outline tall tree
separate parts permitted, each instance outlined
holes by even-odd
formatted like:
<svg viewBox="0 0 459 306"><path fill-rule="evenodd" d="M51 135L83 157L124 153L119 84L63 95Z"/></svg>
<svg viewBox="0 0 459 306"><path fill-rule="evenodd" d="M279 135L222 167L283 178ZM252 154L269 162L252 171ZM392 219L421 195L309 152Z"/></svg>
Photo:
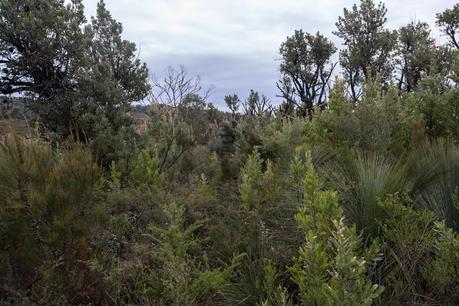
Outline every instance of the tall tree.
<svg viewBox="0 0 459 306"><path fill-rule="evenodd" d="M293 36L287 38L282 44L280 48L280 54L282 57L280 66L281 78L278 82L277 86L286 102L295 105L300 113L305 116L307 115L312 116L315 105L323 106L326 102L326 93L329 80L336 65L330 62L330 57L337 51L332 42L319 33L312 35L301 30L296 30Z"/></svg>
<svg viewBox="0 0 459 306"><path fill-rule="evenodd" d="M270 99L263 94L260 96L258 92L251 89L249 95L246 100L242 104L245 115L251 116L264 117L264 116L269 117L273 114L273 110Z"/></svg>
<svg viewBox="0 0 459 306"><path fill-rule="evenodd" d="M123 28L122 24L113 19L110 13L106 8L104 1L100 1L97 6L97 16L92 18L92 29L94 36L91 51L91 57L92 65L105 65L110 71L110 77L115 83L116 88L120 90L122 95L122 99L126 102L133 102L145 98L150 88L147 79L148 75L148 71L145 63L142 63L138 57L137 51L135 43L122 39Z"/></svg>
<svg viewBox="0 0 459 306"><path fill-rule="evenodd" d="M90 32L83 30L85 19L81 0L13 0L9 1L1 0L0 8L0 94L19 94L28 95L34 102L35 109L51 129L56 130L64 125L67 130L74 122L73 110L77 76L86 64L86 58L85 53L90 43Z"/></svg>
<svg viewBox="0 0 459 306"><path fill-rule="evenodd" d="M101 131L101 127L117 130L130 123L127 113L131 102L140 100L146 96L149 90L147 79L147 68L137 57L135 44L122 39L122 26L112 18L103 1L98 2L97 15L88 25L84 16L84 8L81 0L66 1L62 0L14 0L12 1L0 1L0 62L1 68L0 93L26 95L31 98L33 109L40 118L42 123L50 130L64 136L83 131L86 139L94 137Z"/></svg>
<svg viewBox="0 0 459 306"><path fill-rule="evenodd" d="M396 33L385 28L387 10L385 6L382 2L377 5L371 0L361 0L360 5L354 4L351 10L344 8L344 13L342 17L340 16L336 24L337 30L333 33L344 40L343 45L346 47L340 51L340 63L343 68L344 77L348 84L350 89L352 98L357 101L360 96L360 88L362 82L377 75L385 82L391 79L393 67L392 53L395 47L396 41Z"/></svg>
<svg viewBox="0 0 459 306"><path fill-rule="evenodd" d="M409 92L415 90L421 78L425 75L429 73L433 65L436 51L434 39L431 39L429 25L424 22L414 22L414 21L399 29L397 52L398 54L397 62L400 70L398 85L400 90L403 90Z"/></svg>
<svg viewBox="0 0 459 306"><path fill-rule="evenodd" d="M441 13L436 14L437 19L436 23L449 38L451 44L459 50L459 40L456 35L458 34L459 30L459 4L455 4L453 9L448 9Z"/></svg>
<svg viewBox="0 0 459 306"><path fill-rule="evenodd" d="M135 135L132 125L133 121L130 112L132 103L144 99L150 91L150 86L148 82L148 71L146 65L139 60L135 44L122 38L123 26L113 18L105 5L104 1L98 1L96 16L91 18L91 22L88 29L92 36L91 43L86 53L88 64L80 76L78 86L79 94L76 110L78 121L78 132L83 136L79 138L87 139L103 165L109 166L113 160L135 156Z"/></svg>
<svg viewBox="0 0 459 306"><path fill-rule="evenodd" d="M231 111L233 119L235 116L235 115L239 109L240 104L241 102L239 98L236 94L232 94L234 95L229 95L225 96L224 100L229 110Z"/></svg>
<svg viewBox="0 0 459 306"><path fill-rule="evenodd" d="M148 82L148 71L146 65L139 60L135 43L122 39L123 25L115 20L106 8L104 1L100 1L97 5L97 14L92 19L90 30L93 36L91 45L88 51L88 57L89 65L80 85L81 96L84 97L79 108L81 119L81 126L87 135L101 120L103 116L115 132L120 128L129 124L129 118L127 114L130 109L131 103L144 99L150 91L150 86Z"/></svg>

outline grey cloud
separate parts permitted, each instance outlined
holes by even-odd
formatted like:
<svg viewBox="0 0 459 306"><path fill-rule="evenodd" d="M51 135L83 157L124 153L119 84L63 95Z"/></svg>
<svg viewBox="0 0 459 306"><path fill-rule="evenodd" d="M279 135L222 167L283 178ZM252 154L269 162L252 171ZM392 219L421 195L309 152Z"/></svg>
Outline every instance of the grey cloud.
<svg viewBox="0 0 459 306"><path fill-rule="evenodd" d="M318 31L328 36L339 48L341 41L331 33L335 28L335 23L345 7L350 8L357 0L231 0L106 0L107 7L115 18L124 24L125 37L138 45L141 58L147 62L152 73L159 74L168 66L185 65L191 74L199 74L205 83L215 85L213 100L221 106L225 94L234 93L244 97L251 88L263 92L275 101L277 93L275 83L278 77L278 49L282 41L296 29L314 33ZM395 29L415 19L428 22L432 27L434 37L441 42L445 39L434 26L435 14L455 5L455 0L404 0L386 0L388 11L388 27ZM97 0L84 0L87 16L94 15Z"/></svg>
<svg viewBox="0 0 459 306"><path fill-rule="evenodd" d="M277 67L278 63L274 59L256 58L258 57L249 58L226 55L204 55L184 54L174 56L168 55L164 55L147 59L147 63L152 70L152 74L156 77L161 78L168 66L175 66L184 65L187 69L190 75L200 76L204 86L214 88L210 101L219 106L224 106L223 99L225 95L230 94L237 93L241 98L245 98L250 90L253 89L263 93L276 102L275 82L278 76Z"/></svg>

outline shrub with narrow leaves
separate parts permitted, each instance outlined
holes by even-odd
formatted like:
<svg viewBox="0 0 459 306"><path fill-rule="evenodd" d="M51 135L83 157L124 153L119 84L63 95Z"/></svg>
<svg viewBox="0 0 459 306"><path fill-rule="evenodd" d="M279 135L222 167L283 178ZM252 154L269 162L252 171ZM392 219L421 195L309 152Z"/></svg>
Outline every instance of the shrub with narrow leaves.
<svg viewBox="0 0 459 306"><path fill-rule="evenodd" d="M299 298L304 305L370 305L382 292L384 288L366 279L366 259L359 254L360 242L354 226L347 226L344 221L342 211L338 204L336 193L329 191L322 191L320 181L314 170L310 155L308 155L305 163L306 173L304 180L304 204L295 216L298 224L303 230L305 234L305 243L300 249L298 257L295 258L294 263L289 269L293 279L299 288Z"/></svg>

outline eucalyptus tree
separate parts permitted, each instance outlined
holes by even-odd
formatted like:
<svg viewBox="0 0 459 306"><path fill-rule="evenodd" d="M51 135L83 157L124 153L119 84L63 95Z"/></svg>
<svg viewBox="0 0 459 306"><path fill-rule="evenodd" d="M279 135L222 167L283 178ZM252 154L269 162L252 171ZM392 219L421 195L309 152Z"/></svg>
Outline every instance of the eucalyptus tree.
<svg viewBox="0 0 459 306"><path fill-rule="evenodd" d="M273 111L272 105L270 99L263 94L261 96L258 92L251 89L249 95L245 101L241 103L245 115L251 116L264 117L269 117L272 115Z"/></svg>
<svg viewBox="0 0 459 306"><path fill-rule="evenodd" d="M435 42L430 33L430 29L428 24L424 22L415 22L413 21L399 29L397 52L398 57L396 61L399 69L399 74L398 85L399 89L408 92L416 90L418 84L422 77L430 73L432 66L435 62L436 50Z"/></svg>
<svg viewBox="0 0 459 306"><path fill-rule="evenodd" d="M334 44L328 39L319 33L314 35L298 30L292 36L287 37L286 41L282 43L280 48L281 62L280 66L281 78L276 84L281 93L281 97L289 104L293 104L297 108L297 112L304 116L308 115L311 119L315 105L322 107L326 104L326 97L329 81L336 64L330 62L330 58L336 51Z"/></svg>
<svg viewBox="0 0 459 306"><path fill-rule="evenodd" d="M344 8L343 16L340 16L336 24L337 30L333 33L343 40L343 44L344 48L340 51L340 63L343 69L344 77L348 84L351 96L356 102L359 98L361 93L360 89L363 82L378 75L384 83L391 80L394 64L393 57L393 53L396 43L396 32L385 29L387 9L382 2L376 5L373 0L361 0L360 5L354 4L351 10Z"/></svg>
<svg viewBox="0 0 459 306"><path fill-rule="evenodd" d="M239 98L236 94L232 94L234 95L226 95L224 98L226 105L231 112L232 113L232 117L234 118L239 109L241 102Z"/></svg>
<svg viewBox="0 0 459 306"><path fill-rule="evenodd" d="M459 49L459 39L457 35L459 31L459 5L457 2L452 9L448 9L441 13L436 14L437 19L436 23L448 37L450 41L451 45L458 49Z"/></svg>

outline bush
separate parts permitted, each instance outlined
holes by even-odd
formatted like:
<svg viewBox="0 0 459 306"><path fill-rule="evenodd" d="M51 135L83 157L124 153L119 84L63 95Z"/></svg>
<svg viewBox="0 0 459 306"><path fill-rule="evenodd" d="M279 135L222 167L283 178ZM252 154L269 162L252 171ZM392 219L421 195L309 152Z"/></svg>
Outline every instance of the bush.
<svg viewBox="0 0 459 306"><path fill-rule="evenodd" d="M299 288L299 298L304 305L371 305L376 298L382 293L383 287L373 284L366 279L366 259L359 254L360 240L356 232L355 227L346 225L342 216L342 211L338 205L336 193L328 191L320 191L321 183L315 174L310 155L306 161L306 176L304 180L304 205L295 216L298 224L305 232L305 243L300 249L298 257L294 259L294 264L289 269L293 279Z"/></svg>
<svg viewBox="0 0 459 306"><path fill-rule="evenodd" d="M87 261L92 256L89 241L90 234L99 226L99 221L104 214L94 196L95 188L100 177L99 171L88 150L78 145L71 145L56 152L47 144L39 141L22 139L12 134L0 146L0 173L1 179L0 188L2 196L0 200L0 236L2 240L2 261L1 268L4 273L1 282L1 290L9 292L8 288L26 288L35 300L51 303L63 299L83 302L88 301L87 295L82 295L83 292L91 292L91 300L104 299L104 294L96 294L97 289L92 284L97 276L91 273Z"/></svg>

